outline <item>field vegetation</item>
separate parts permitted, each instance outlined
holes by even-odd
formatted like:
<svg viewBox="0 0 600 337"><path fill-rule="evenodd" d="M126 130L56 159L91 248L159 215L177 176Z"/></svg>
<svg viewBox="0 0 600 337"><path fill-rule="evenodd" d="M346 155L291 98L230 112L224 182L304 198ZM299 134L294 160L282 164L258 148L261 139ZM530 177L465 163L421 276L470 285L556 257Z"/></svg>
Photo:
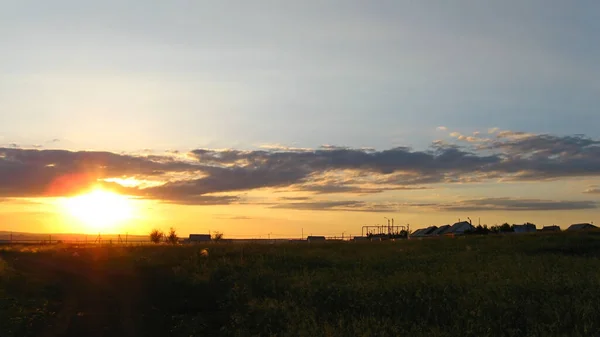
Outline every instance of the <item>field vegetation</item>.
<svg viewBox="0 0 600 337"><path fill-rule="evenodd" d="M387 242L337 242L316 244L294 243L273 245L217 243L198 245L171 245L79 247L65 245L0 247L0 336L479 336L599 336L600 329L600 236L594 233L475 236Z"/></svg>

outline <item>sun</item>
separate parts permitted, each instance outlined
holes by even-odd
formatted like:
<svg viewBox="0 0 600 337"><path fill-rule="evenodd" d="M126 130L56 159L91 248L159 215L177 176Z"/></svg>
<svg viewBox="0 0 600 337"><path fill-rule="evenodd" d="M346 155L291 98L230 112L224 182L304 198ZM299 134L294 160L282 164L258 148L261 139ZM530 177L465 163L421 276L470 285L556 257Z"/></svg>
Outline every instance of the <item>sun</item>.
<svg viewBox="0 0 600 337"><path fill-rule="evenodd" d="M98 188L90 192L72 197L67 198L63 200L63 206L67 214L73 217L82 223L88 231L97 232L104 232L117 230L119 225L132 219L134 208L132 202L129 197L118 194Z"/></svg>

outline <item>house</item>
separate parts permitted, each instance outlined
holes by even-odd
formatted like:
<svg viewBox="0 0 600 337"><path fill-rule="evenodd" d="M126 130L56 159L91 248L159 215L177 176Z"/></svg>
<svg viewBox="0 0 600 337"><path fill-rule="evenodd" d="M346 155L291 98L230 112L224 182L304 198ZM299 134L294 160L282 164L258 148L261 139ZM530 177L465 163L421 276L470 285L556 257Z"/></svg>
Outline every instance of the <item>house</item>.
<svg viewBox="0 0 600 337"><path fill-rule="evenodd" d="M544 227L540 230L543 232L546 232L561 231L560 227L556 225L552 225L550 226L542 226Z"/></svg>
<svg viewBox="0 0 600 337"><path fill-rule="evenodd" d="M417 230L410 235L413 237L417 237L428 236L432 234L438 227L436 226L430 226L426 228L422 228Z"/></svg>
<svg viewBox="0 0 600 337"><path fill-rule="evenodd" d="M461 235L467 232L475 230L475 227L472 226L470 222L465 221L461 221L454 224L446 231L445 230L444 234L448 234Z"/></svg>
<svg viewBox="0 0 600 337"><path fill-rule="evenodd" d="M210 242L211 240L211 235L209 234L190 234L188 239L183 241L187 243L206 242Z"/></svg>
<svg viewBox="0 0 600 337"><path fill-rule="evenodd" d="M527 224L520 225L514 224L513 227L515 233L525 233L536 232L537 230L535 225L530 223L525 223Z"/></svg>
<svg viewBox="0 0 600 337"><path fill-rule="evenodd" d="M412 233L411 232L411 237L419 237L424 236L424 234L427 229L428 228L423 228L416 230Z"/></svg>
<svg viewBox="0 0 600 337"><path fill-rule="evenodd" d="M598 227L593 225L589 223L582 223L578 224L574 224L570 226L567 230L568 231L584 231L598 229Z"/></svg>
<svg viewBox="0 0 600 337"><path fill-rule="evenodd" d="M431 226L427 228L424 234L425 235L431 235L434 231L438 229L438 227L436 226Z"/></svg>
<svg viewBox="0 0 600 337"><path fill-rule="evenodd" d="M325 236L308 236L307 239L308 242L325 242L326 240Z"/></svg>
<svg viewBox="0 0 600 337"><path fill-rule="evenodd" d="M430 235L434 236L438 235L442 235L446 233L450 228L452 226L448 225L443 225L439 227L431 232Z"/></svg>

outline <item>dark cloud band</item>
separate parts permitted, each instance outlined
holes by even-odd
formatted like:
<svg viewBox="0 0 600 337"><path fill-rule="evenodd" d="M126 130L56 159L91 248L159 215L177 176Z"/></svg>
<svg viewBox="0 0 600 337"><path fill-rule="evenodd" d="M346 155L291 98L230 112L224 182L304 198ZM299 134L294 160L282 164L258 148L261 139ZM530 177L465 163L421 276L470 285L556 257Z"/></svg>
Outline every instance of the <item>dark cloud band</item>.
<svg viewBox="0 0 600 337"><path fill-rule="evenodd" d="M591 201L571 201L551 200L504 198L485 198L481 199L466 200L448 203L371 203L355 200L333 201L329 200L323 201L292 202L273 205L272 208L278 208L298 210L325 211L384 212L392 212L402 210L430 209L439 211L456 212L487 211L554 211L575 210L598 209L598 203Z"/></svg>
<svg viewBox="0 0 600 337"><path fill-rule="evenodd" d="M146 156L94 151L41 150L37 149L0 148L0 197L26 197L68 195L75 193L88 186L100 183L124 193L181 204L208 204L237 202L236 196L216 197L214 193L232 193L263 188L275 188L324 194L340 193L367 194L393 190L426 188L438 183L473 182L494 179L525 180L541 180L588 176L600 176L600 142L580 135L570 136L536 135L512 132L502 132L486 142L465 147L437 142L428 150L418 151L403 147L380 151L339 147L325 147L313 150L292 150L282 149L253 151L196 149L187 154L174 153ZM130 177L152 179L163 183L158 186L139 188L124 187L116 183L106 183L103 179ZM518 205L511 205L510 209L518 209Z"/></svg>

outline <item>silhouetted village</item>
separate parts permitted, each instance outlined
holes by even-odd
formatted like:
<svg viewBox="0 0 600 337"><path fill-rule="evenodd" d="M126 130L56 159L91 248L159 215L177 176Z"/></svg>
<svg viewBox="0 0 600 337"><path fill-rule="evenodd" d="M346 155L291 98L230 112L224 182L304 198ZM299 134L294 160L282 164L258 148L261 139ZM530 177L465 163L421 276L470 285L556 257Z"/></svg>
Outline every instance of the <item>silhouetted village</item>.
<svg viewBox="0 0 600 337"><path fill-rule="evenodd" d="M511 225L507 223L492 226L482 225L473 225L470 219L466 221L459 221L451 225L430 226L411 231L409 225L395 225L393 219L388 219L387 225L362 225L361 236L350 236L343 233L339 236L309 235L296 238L262 238L258 237L250 238L236 238L226 237L220 232L197 234L191 234L186 238L179 238L173 228L168 235L154 229L150 236L150 241L146 235L123 235L117 234L109 235L44 234L0 232L0 244L58 244L62 243L77 244L136 244L155 243L186 244L216 242L229 243L282 243L287 242L294 243L309 242L307 243L345 241L357 242L362 241L377 241L437 238L474 235L515 234L563 232L562 228L557 225L544 226L540 228L533 223L515 224ZM570 225L564 232L579 232L600 230L594 223L580 223Z"/></svg>
<svg viewBox="0 0 600 337"><path fill-rule="evenodd" d="M409 235L412 237L432 237L439 236L470 235L479 235L505 233L526 233L549 232L560 232L561 228L557 225L543 226L542 228L538 228L535 224L530 223L520 224L515 224L511 225L507 223L500 225L488 227L487 225L483 225L473 226L470 221L462 221L452 225L432 226L425 228L419 229ZM598 229L598 227L590 223L582 223L578 224L571 224L565 231L582 231Z"/></svg>
<svg viewBox="0 0 600 337"><path fill-rule="evenodd" d="M305 238L297 239L226 239L221 238L219 240L226 242L239 242L243 241L262 242L314 242L337 241L380 241L402 239L417 239L441 237L449 237L471 235L504 234L513 234L558 232L562 231L560 227L556 225L543 226L539 229L534 223L515 224L511 225L507 223L488 227L487 225L473 225L471 219L467 221L459 221L451 225L447 224L436 226L431 226L424 228L420 228L411 233L409 225L394 225L394 219L388 219L387 225L366 225L362 227L361 236L344 237L343 234L339 237L331 237L310 235ZM210 234L190 234L189 238L183 240L182 243L196 243L214 241ZM573 232L595 230L599 228L591 223L571 224L566 230L568 232Z"/></svg>

